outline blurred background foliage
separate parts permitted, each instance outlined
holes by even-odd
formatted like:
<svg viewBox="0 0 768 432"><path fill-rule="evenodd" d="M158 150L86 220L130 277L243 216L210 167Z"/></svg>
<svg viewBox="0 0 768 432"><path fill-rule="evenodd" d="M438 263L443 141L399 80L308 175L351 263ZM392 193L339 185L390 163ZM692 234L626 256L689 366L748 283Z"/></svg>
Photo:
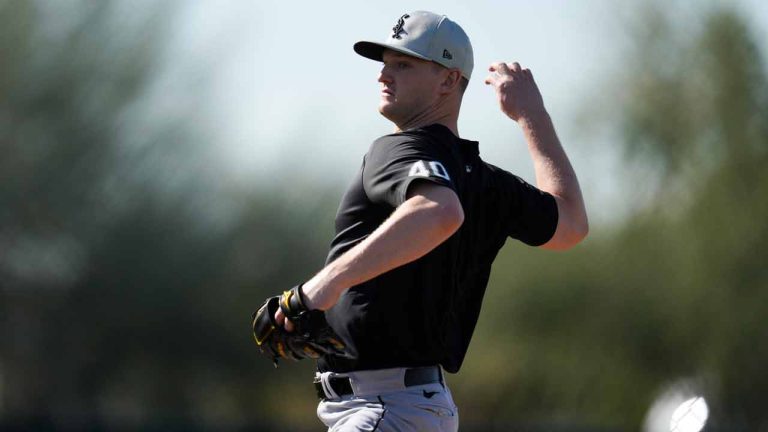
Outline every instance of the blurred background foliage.
<svg viewBox="0 0 768 432"><path fill-rule="evenodd" d="M267 296L311 275L324 261L340 190L312 186L289 192L260 187L244 190L221 181L206 167L206 133L195 119L195 102L159 112L150 108L153 79L163 62L164 18L174 6L166 1L136 13L128 2L82 2L76 7L18 1L0 3L0 423L2 429L322 430L314 415L313 364L291 364L277 370L257 353L248 328L251 311ZM462 373L449 377L461 413L463 430L640 430L652 401L671 384L686 379L708 398L713 414L707 430L768 430L768 415L762 399L768 390L768 270L765 247L768 237L768 78L763 58L743 17L728 8L706 9L683 27L659 8L646 7L637 16L633 45L600 93L604 111L589 117L612 128L624 153L631 190L625 190L635 209L625 220L592 227L591 237L575 250L557 255L509 243L497 260L481 319Z"/></svg>

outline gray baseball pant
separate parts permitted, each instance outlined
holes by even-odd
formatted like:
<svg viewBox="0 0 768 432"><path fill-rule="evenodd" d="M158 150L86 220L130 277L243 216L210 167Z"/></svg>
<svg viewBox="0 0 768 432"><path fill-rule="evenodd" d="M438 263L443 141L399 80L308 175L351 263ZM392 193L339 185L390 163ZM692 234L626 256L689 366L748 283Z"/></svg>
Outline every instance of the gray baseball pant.
<svg viewBox="0 0 768 432"><path fill-rule="evenodd" d="M318 404L317 413L320 420L329 428L329 432L347 432L370 431L393 432L423 432L427 431L454 432L458 430L458 410L445 381L408 387L404 385L405 368L396 368L370 371L361 371L339 374L331 372L317 373L316 377L321 381L326 397ZM328 384L329 377L349 377L354 394L339 397Z"/></svg>

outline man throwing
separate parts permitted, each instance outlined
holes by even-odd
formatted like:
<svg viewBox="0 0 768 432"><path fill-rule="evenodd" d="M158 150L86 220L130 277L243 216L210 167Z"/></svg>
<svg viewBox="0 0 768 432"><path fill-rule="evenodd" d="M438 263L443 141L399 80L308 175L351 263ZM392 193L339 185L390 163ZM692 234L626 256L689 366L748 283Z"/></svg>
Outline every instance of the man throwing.
<svg viewBox="0 0 768 432"><path fill-rule="evenodd" d="M536 187L480 158L477 142L460 138L457 125L462 99L473 70L473 51L468 37L460 26L444 16L418 10L401 16L384 42L359 42L353 46L358 54L383 63L378 80L382 87L379 112L395 125L395 132L373 141L341 202L336 219L336 233L324 268L311 279L270 300L254 316L254 334L262 350L274 358L317 358L316 388L321 399L317 414L330 431L457 431L458 413L442 372L456 373L460 369L476 323L493 261L508 237L545 249L570 249L588 234L587 216L577 179L557 136L531 72L516 63L493 63L484 82L494 88L502 112L521 126L535 167Z"/></svg>

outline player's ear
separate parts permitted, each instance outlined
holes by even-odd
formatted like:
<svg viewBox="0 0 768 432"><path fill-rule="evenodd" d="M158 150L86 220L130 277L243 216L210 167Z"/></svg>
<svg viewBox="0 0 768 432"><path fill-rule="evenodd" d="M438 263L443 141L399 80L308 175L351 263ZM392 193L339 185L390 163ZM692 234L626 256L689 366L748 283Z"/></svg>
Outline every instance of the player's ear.
<svg viewBox="0 0 768 432"><path fill-rule="evenodd" d="M461 76L461 72L457 69L448 69L444 75L443 80L441 84L441 89L444 94L448 94L452 93L457 90L460 86Z"/></svg>

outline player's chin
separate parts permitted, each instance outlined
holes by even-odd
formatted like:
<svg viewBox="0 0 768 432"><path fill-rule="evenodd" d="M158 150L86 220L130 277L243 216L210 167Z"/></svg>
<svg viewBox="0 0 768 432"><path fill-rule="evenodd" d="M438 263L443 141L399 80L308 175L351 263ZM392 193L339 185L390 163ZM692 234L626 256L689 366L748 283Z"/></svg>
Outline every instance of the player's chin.
<svg viewBox="0 0 768 432"><path fill-rule="evenodd" d="M393 120L396 116L396 108L392 102L384 99L382 99L379 104L378 109L381 115L388 119Z"/></svg>
<svg viewBox="0 0 768 432"><path fill-rule="evenodd" d="M385 117L387 117L388 108L386 103L382 101L379 105L378 108L379 113Z"/></svg>

